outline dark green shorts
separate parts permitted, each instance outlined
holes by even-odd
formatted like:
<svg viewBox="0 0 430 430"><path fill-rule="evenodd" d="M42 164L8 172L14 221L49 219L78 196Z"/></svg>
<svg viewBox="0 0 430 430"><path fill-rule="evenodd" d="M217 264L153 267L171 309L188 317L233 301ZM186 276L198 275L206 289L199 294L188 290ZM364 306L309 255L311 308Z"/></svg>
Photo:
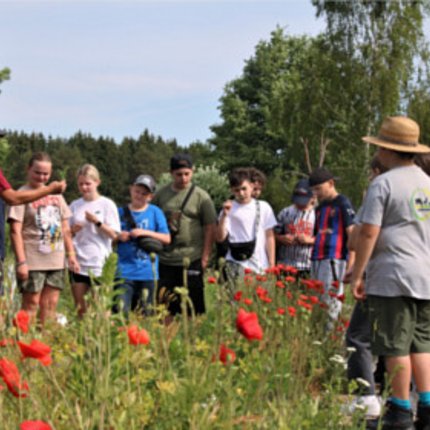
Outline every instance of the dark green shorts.
<svg viewBox="0 0 430 430"><path fill-rule="evenodd" d="M59 270L37 271L31 270L29 273L29 278L25 281L18 281L18 288L21 293L40 293L45 285L61 290L65 288L65 270Z"/></svg>
<svg viewBox="0 0 430 430"><path fill-rule="evenodd" d="M386 356L391 357L402 356L406 356L412 353L430 353L430 300L420 300L408 297L394 297L368 296L369 310L369 317L371 325L372 335L371 341L373 354L379 356Z"/></svg>

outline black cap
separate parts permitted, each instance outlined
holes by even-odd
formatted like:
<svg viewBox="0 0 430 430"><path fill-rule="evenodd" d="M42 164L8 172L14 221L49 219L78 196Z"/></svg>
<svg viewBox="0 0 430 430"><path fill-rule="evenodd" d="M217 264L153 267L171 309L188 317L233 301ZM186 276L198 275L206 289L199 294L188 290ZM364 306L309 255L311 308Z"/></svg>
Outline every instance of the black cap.
<svg viewBox="0 0 430 430"><path fill-rule="evenodd" d="M310 187L308 179L303 179L299 180L295 187L293 192L292 199L293 203L299 206L306 206L309 202L312 197L313 197L313 193Z"/></svg>
<svg viewBox="0 0 430 430"><path fill-rule="evenodd" d="M155 181L152 176L148 175L139 175L134 182L134 185L142 185L146 187L151 193L155 193L156 186Z"/></svg>
<svg viewBox="0 0 430 430"><path fill-rule="evenodd" d="M309 178L309 185L312 187L323 183L335 178L333 174L327 169L324 167L319 167L315 169L314 169L310 175Z"/></svg>
<svg viewBox="0 0 430 430"><path fill-rule="evenodd" d="M192 169L193 165L192 159L190 155L185 153L180 153L173 155L170 161L170 167L171 171L183 168L188 168Z"/></svg>

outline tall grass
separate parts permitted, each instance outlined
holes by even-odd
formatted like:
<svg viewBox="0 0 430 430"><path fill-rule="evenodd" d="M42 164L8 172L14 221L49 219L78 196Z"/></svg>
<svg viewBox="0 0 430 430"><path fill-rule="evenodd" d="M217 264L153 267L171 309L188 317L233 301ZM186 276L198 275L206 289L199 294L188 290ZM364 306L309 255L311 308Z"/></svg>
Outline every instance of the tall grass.
<svg viewBox="0 0 430 430"><path fill-rule="evenodd" d="M278 282L275 273L260 278L249 274L239 287L242 294L240 300L231 302L224 288L216 283L207 285L208 312L205 316L189 318L184 314L167 327L160 323L160 315L143 318L132 314L129 321L110 313L116 261L114 255L104 268L101 285L94 289L88 312L82 320L78 320L68 292L63 293L61 309L69 321L65 327L52 323L42 331L32 327L28 334L21 334L11 323L18 302L7 297L3 302L3 323L0 329L0 338L40 339L52 347L53 365L44 368L37 360L27 359L21 362L18 346L10 345L0 350L1 357L7 357L16 363L30 388L28 398L15 398L5 389L0 392L0 427L7 430L18 429L21 422L27 419L40 419L49 423L53 429L63 430L206 429L360 429L359 416L346 417L340 412L339 397L347 388L343 361L334 355L343 355L343 324L331 333L325 332L326 312L315 303L310 310L296 304L303 292L298 282ZM237 331L235 323L239 307L257 313L264 333L262 341L249 341ZM126 327L132 324L147 329L151 339L149 345L129 345ZM218 356L221 343L235 352L236 360L222 364ZM262 301L256 293L258 287L267 289L269 300ZM296 309L295 317L289 314L288 306ZM252 300L251 304L244 304L244 298Z"/></svg>

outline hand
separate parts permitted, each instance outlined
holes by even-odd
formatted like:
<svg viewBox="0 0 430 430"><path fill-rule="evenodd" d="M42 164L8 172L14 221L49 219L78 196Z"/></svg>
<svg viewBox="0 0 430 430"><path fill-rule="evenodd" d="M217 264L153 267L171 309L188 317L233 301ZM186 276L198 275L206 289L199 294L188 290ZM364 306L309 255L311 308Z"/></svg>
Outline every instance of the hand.
<svg viewBox="0 0 430 430"><path fill-rule="evenodd" d="M82 231L83 225L81 224L75 223L77 224L73 224L70 228L70 232L71 230L72 235L74 235L80 231L81 229Z"/></svg>
<svg viewBox="0 0 430 430"><path fill-rule="evenodd" d="M99 222L101 222L100 221L97 216L93 214L90 212L86 211L85 214L85 216L86 220L90 222L95 224Z"/></svg>
<svg viewBox="0 0 430 430"><path fill-rule="evenodd" d="M292 245L294 244L296 240L296 236L292 234L286 234L283 236L284 242L284 243L288 245Z"/></svg>
<svg viewBox="0 0 430 430"><path fill-rule="evenodd" d="M69 255L68 258L68 267L70 270L71 271L75 273L79 273L80 269L80 266L78 261L75 255Z"/></svg>
<svg viewBox="0 0 430 430"><path fill-rule="evenodd" d="M305 245L308 244L312 244L313 242L313 238L310 236L303 233L301 234L300 234L296 237L296 241L301 244Z"/></svg>
<svg viewBox="0 0 430 430"><path fill-rule="evenodd" d="M17 277L20 281L24 281L28 280L29 276L29 272L27 263L17 266L16 271Z"/></svg>
<svg viewBox="0 0 430 430"><path fill-rule="evenodd" d="M121 242L126 242L130 240L131 238L130 232L126 231L121 231L117 236L117 240Z"/></svg>
<svg viewBox="0 0 430 430"><path fill-rule="evenodd" d="M65 180L61 180L63 181L55 181L51 182L48 186L51 190L50 193L53 194L60 194L64 193L67 187L67 184Z"/></svg>
<svg viewBox="0 0 430 430"><path fill-rule="evenodd" d="M130 231L130 236L135 239L139 237L145 236L149 236L148 231L148 230L143 229L139 228L135 228Z"/></svg>
<svg viewBox="0 0 430 430"><path fill-rule="evenodd" d="M352 293L355 299L359 301L364 300L366 297L365 287L364 283L362 279L352 279L350 284L351 286Z"/></svg>
<svg viewBox="0 0 430 430"><path fill-rule="evenodd" d="M222 211L223 209L223 215L226 216L228 215L231 210L232 206L232 200L226 200L223 204Z"/></svg>

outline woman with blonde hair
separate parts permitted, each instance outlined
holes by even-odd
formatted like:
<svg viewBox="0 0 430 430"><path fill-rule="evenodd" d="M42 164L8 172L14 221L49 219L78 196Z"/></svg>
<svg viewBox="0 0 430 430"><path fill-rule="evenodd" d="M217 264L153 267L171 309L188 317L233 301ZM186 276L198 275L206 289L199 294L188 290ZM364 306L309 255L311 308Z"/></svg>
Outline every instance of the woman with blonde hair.
<svg viewBox="0 0 430 430"><path fill-rule="evenodd" d="M96 167L90 164L85 164L77 172L77 182L81 197L70 204L72 215L70 222L72 234L80 269L72 271L71 275L73 296L80 316L84 314L86 310L85 296L91 287L91 276L96 277L100 276L106 259L112 251L112 241L120 230L118 211L114 201L99 194L98 187L101 183L99 173Z"/></svg>

